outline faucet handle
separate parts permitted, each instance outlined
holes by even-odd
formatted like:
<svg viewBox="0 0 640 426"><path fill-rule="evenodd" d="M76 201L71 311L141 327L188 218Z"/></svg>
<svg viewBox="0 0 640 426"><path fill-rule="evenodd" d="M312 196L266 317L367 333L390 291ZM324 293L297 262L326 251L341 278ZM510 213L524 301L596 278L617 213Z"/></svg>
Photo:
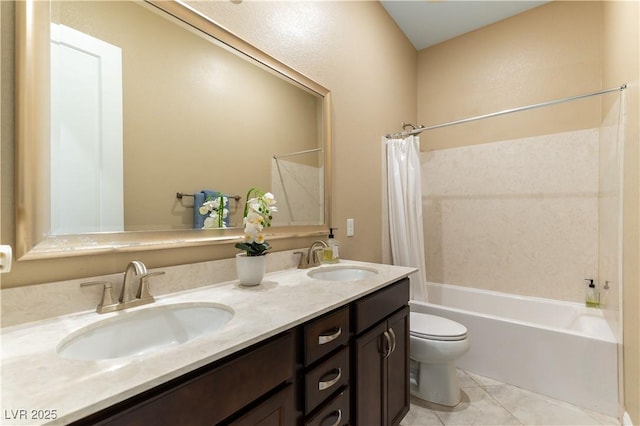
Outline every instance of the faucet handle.
<svg viewBox="0 0 640 426"><path fill-rule="evenodd" d="M294 251L293 255L294 254L299 254L300 256L299 262L298 265L298 269L305 269L307 268L306 263L306 253L302 251Z"/></svg>
<svg viewBox="0 0 640 426"><path fill-rule="evenodd" d="M101 301L98 305L96 309L97 313L104 313L106 308L116 305L113 300L112 283L108 281L93 281L89 282L84 282L79 285L82 287L86 287L90 286L103 285L103 292Z"/></svg>
<svg viewBox="0 0 640 426"><path fill-rule="evenodd" d="M149 279L153 276L163 275L166 273L163 271L159 271L155 272L151 272L145 274L140 277L140 284L136 295L137 299L146 300L144 299L149 299L153 302L153 297L149 290Z"/></svg>
<svg viewBox="0 0 640 426"><path fill-rule="evenodd" d="M311 257L308 262L311 266L316 266L320 264L322 260L318 257L318 253L324 250L325 246L320 246L322 247L315 247L311 252Z"/></svg>

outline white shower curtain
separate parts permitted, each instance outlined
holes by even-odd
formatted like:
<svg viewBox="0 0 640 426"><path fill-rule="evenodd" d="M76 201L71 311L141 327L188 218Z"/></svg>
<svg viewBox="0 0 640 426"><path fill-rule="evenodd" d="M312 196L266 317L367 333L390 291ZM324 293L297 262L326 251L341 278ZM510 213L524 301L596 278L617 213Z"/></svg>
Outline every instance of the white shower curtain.
<svg viewBox="0 0 640 426"><path fill-rule="evenodd" d="M389 139L386 144L387 160L387 178L389 229L393 264L418 268L419 270L410 276L412 300L426 301L426 273L422 208L422 197L419 152L419 137L410 136L404 139Z"/></svg>

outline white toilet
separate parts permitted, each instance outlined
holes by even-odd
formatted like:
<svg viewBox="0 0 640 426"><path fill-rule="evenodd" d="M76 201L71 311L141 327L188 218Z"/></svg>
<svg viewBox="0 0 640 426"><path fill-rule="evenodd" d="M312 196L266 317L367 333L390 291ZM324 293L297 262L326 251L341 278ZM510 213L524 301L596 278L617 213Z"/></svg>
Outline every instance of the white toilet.
<svg viewBox="0 0 640 426"><path fill-rule="evenodd" d="M447 406L455 406L462 400L456 372L455 361L469 349L469 344L466 327L454 321L440 317L422 313L410 312L410 347L411 369L411 394L423 400Z"/></svg>

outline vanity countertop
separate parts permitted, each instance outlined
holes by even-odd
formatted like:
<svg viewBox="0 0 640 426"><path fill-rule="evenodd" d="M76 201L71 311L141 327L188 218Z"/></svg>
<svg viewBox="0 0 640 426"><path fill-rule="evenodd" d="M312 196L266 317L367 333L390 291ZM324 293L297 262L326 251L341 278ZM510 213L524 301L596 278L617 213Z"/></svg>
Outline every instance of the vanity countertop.
<svg viewBox="0 0 640 426"><path fill-rule="evenodd" d="M71 333L90 324L119 315L123 311L100 315L94 311L77 313L2 329L2 356L1 367L2 389L1 424L65 424L93 413L287 330L386 286L414 272L415 268L342 260L339 265L353 265L376 269L379 273L363 280L334 282L314 279L307 276L307 272L324 266L306 270L291 269L267 274L260 285L253 287L240 286L236 280L158 297L153 304L127 310L132 311L164 304L196 302L209 302L227 305L234 310L234 318L221 329L182 344L165 348L146 355L94 361L81 361L62 358L56 352L57 344Z"/></svg>

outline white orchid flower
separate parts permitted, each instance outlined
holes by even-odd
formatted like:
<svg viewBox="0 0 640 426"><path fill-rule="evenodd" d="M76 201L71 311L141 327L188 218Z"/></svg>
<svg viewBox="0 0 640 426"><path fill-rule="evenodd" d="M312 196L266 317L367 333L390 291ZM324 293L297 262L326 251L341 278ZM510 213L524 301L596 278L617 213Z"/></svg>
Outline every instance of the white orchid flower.
<svg viewBox="0 0 640 426"><path fill-rule="evenodd" d="M263 198L267 205L271 206L272 205L276 203L276 201L275 197L272 193L268 192L264 194Z"/></svg>
<svg viewBox="0 0 640 426"><path fill-rule="evenodd" d="M204 221L203 225L203 229L207 229L216 228L217 226L217 222L214 218L210 217L207 217Z"/></svg>
<svg viewBox="0 0 640 426"><path fill-rule="evenodd" d="M247 201L245 205L243 221L244 231L244 243L237 243L236 247L246 251L247 255L252 256L259 256L264 254L271 248L265 240L264 228L271 226L272 213L279 211L275 206L276 202L275 196L269 192L264 193L256 188L251 188L247 194ZM224 209L222 214L227 215Z"/></svg>
<svg viewBox="0 0 640 426"><path fill-rule="evenodd" d="M258 213L256 212L249 212L246 218L245 219L245 224L250 224L248 223L254 224L258 224L263 225L264 223L264 217Z"/></svg>

